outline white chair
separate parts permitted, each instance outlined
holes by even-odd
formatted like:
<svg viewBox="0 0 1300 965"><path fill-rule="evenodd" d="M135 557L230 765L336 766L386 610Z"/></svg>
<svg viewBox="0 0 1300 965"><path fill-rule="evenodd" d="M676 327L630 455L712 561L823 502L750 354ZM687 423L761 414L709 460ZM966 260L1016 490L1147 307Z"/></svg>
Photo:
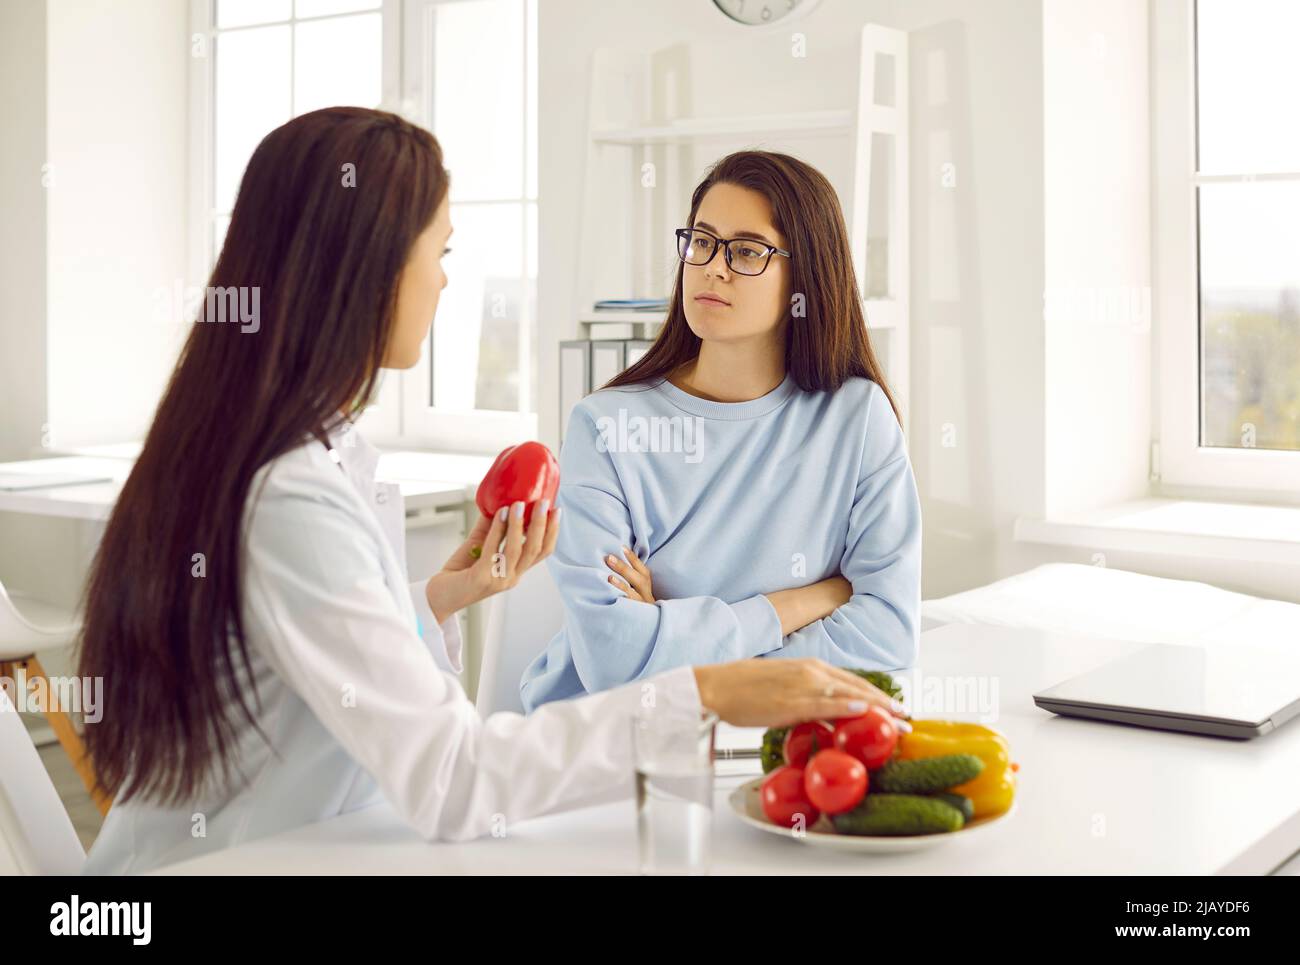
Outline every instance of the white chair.
<svg viewBox="0 0 1300 965"><path fill-rule="evenodd" d="M35 653L69 645L75 641L81 630L81 622L76 613L60 606L8 592L0 582L0 676L14 681L17 669L22 669L27 679L48 679ZM46 719L101 813L106 813L111 803L110 799L96 788L94 775L79 733L65 708L46 708Z"/></svg>
<svg viewBox="0 0 1300 965"><path fill-rule="evenodd" d="M51 781L16 709L4 693L0 691L0 871L29 875L72 875L80 873L85 860L85 853L66 810Z"/></svg>
<svg viewBox="0 0 1300 965"><path fill-rule="evenodd" d="M561 598L544 561L528 570L514 588L489 598L485 623L484 649L476 698L477 709L483 717L499 711L523 712L519 691L523 671L542 651L564 624L564 611Z"/></svg>

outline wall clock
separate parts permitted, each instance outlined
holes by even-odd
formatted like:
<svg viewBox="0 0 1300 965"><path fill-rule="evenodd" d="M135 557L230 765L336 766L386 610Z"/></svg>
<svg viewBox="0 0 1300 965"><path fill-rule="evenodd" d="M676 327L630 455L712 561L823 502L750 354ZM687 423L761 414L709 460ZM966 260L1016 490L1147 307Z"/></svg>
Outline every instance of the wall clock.
<svg viewBox="0 0 1300 965"><path fill-rule="evenodd" d="M806 13L816 6L819 0L712 0L715 6L733 21L746 26L761 26L783 22L788 22Z"/></svg>

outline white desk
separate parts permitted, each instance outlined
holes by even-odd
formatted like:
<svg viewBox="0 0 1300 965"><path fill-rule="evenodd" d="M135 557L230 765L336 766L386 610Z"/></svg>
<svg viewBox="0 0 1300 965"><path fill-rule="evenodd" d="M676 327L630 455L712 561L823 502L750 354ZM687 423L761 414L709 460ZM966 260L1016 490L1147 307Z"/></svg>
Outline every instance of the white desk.
<svg viewBox="0 0 1300 965"><path fill-rule="evenodd" d="M17 491L0 490L0 511L89 520L106 520L134 463L130 456L98 456L76 455L0 464L0 472L73 473L108 477L109 481ZM392 451L381 456L376 476L382 481L399 483L409 514L429 510L458 508L468 499L472 499L478 483L492 463L492 457Z"/></svg>
<svg viewBox="0 0 1300 965"><path fill-rule="evenodd" d="M0 489L0 511L75 519L106 520L133 464L132 459L82 456L58 456L42 459L0 464L0 473L66 473L108 477L108 481L13 491Z"/></svg>
<svg viewBox="0 0 1300 965"><path fill-rule="evenodd" d="M1056 717L1033 706L1031 693L1135 649L1135 644L1065 637L1032 631L954 624L928 632L922 638L919 679L996 681L1001 711L993 725L1007 735L1019 768L1018 811L1005 823L974 838L911 854L884 856L832 852L760 832L739 822L725 804L728 792L748 777L718 778L713 833L713 873L902 874L1263 874L1274 870L1300 847L1300 722L1246 743ZM164 874L312 874L631 873L637 868L634 804L624 801L522 822L502 838L454 844L426 844L384 804L171 866ZM915 715L975 719L977 715L923 710Z"/></svg>

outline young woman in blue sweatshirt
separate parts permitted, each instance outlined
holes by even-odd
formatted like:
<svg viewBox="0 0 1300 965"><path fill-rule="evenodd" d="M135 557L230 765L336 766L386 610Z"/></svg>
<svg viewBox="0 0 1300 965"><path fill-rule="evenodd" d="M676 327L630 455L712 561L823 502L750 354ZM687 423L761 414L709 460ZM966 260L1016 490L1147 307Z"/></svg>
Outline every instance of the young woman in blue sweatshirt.
<svg viewBox="0 0 1300 965"><path fill-rule="evenodd" d="M559 498L567 523L547 564L565 602L566 624L524 674L520 689L525 707L603 690L682 665L714 663L748 657L817 657L835 665L889 670L911 666L917 654L921 540L919 501L897 410L870 344L840 204L831 184L815 168L787 155L747 150L719 160L693 194L687 226L676 231L679 268L664 329L644 358L574 407L563 441Z"/></svg>

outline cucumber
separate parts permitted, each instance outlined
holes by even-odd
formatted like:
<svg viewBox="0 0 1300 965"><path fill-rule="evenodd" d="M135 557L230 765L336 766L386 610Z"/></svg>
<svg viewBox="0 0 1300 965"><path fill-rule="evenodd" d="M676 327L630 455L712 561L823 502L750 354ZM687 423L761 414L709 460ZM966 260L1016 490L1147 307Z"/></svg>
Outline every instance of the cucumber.
<svg viewBox="0 0 1300 965"><path fill-rule="evenodd" d="M870 776L870 790L888 793L925 794L942 791L963 784L979 775L985 766L978 756L963 753L911 760L891 760Z"/></svg>
<svg viewBox="0 0 1300 965"><path fill-rule="evenodd" d="M964 825L964 818L959 810L941 799L921 795L880 793L869 793L859 805L850 811L832 816L832 823L838 832L852 835L881 836L924 835L957 831Z"/></svg>
<svg viewBox="0 0 1300 965"><path fill-rule="evenodd" d="M934 799L942 800L956 808L962 813L964 822L970 822L973 818L973 802L965 796L948 792L938 792L931 795Z"/></svg>

